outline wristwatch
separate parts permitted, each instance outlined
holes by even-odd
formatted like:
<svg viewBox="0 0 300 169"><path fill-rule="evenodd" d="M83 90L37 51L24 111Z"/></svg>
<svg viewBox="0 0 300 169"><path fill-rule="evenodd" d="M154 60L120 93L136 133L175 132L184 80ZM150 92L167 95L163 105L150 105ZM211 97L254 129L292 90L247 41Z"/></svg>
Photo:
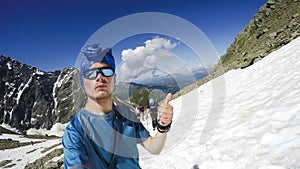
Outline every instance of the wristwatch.
<svg viewBox="0 0 300 169"><path fill-rule="evenodd" d="M171 123L165 126L161 125L158 120L157 130L161 133L165 133L169 131L171 127L172 121L171 122Z"/></svg>

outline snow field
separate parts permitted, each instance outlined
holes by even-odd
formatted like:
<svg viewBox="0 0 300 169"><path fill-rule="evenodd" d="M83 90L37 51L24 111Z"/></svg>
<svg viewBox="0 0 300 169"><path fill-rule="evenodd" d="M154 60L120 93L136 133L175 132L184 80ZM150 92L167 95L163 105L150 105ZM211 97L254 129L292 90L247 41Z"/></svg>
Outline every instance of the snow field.
<svg viewBox="0 0 300 169"><path fill-rule="evenodd" d="M186 125L192 125L191 130L184 135L177 126L182 124L175 121L171 130L168 136L167 145L174 135L180 135L185 138L178 141L175 145L158 156L145 156L140 161L142 168L187 168L191 169L194 165L202 169L251 169L255 168L262 169L300 169L300 58L300 37L280 49L272 53L253 65L245 69L231 70L220 77L209 82L199 87L198 92L197 104L192 102L186 106L182 107L183 98L179 98L170 102L174 107L174 119L178 121L176 113L181 113L186 115L191 113L191 107L198 107L198 111L193 121L185 121ZM218 110L214 106L219 107L220 111L211 111ZM219 88L222 90L215 90Z"/></svg>

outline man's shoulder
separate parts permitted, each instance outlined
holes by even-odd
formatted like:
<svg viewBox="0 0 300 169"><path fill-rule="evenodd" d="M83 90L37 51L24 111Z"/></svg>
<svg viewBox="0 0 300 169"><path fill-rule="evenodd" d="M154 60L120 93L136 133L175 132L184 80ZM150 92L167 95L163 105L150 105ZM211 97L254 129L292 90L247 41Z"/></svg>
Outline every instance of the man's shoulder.
<svg viewBox="0 0 300 169"><path fill-rule="evenodd" d="M66 130L74 130L81 131L82 127L80 121L80 117L79 117L81 113L79 112L77 113L76 113L70 121L68 125L66 126Z"/></svg>
<svg viewBox="0 0 300 169"><path fill-rule="evenodd" d="M78 112L70 121L66 127L64 132L63 139L62 138L64 145L71 144L75 143L80 142L81 138L82 138L83 130L81 125L79 121L78 114Z"/></svg>

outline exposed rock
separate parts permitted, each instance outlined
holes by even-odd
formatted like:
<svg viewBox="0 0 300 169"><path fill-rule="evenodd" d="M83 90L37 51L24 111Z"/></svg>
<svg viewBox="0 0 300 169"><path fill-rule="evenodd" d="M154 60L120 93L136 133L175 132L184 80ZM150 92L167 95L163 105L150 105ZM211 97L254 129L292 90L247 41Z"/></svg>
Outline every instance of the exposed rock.
<svg viewBox="0 0 300 169"><path fill-rule="evenodd" d="M254 60L257 58L261 58L276 50L296 38L300 35L300 0L268 0L266 4L261 7L258 12L249 23L237 36L234 41L227 50L225 54L222 56L220 61L211 74L209 78L213 78L220 75L216 73L218 68L222 68L224 69L223 73L228 71L232 69L243 68L252 65Z"/></svg>
<svg viewBox="0 0 300 169"><path fill-rule="evenodd" d="M19 130L20 132L25 134L27 129L32 128L40 129L41 128L50 130L55 122L65 123L68 122L77 111L82 104L84 97L78 83L74 83L78 80L79 75L77 70L73 68L67 68L62 71L48 72L44 72L37 69L14 60L7 57L1 56L0 59L0 69L1 73L0 90L0 123L5 123Z"/></svg>

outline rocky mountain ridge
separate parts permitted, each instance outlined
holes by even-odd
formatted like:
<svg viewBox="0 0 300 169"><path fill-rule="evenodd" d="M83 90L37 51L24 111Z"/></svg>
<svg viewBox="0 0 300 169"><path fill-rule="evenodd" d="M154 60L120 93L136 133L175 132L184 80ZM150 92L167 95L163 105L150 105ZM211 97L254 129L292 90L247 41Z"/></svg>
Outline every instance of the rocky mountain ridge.
<svg viewBox="0 0 300 169"><path fill-rule="evenodd" d="M219 62L223 67L225 72L232 69L244 68L249 66L267 55L283 46L299 36L300 36L300 0L268 0L259 10L258 12L239 34L236 37L233 43L229 47L226 52L221 58Z"/></svg>
<svg viewBox="0 0 300 169"><path fill-rule="evenodd" d="M74 82L78 77L78 71L73 68L67 68L61 71L48 72L44 72L30 66L21 63L8 57L0 56L0 75L1 79L0 84L0 124L7 124L25 134L27 129L32 128L40 129L41 128L49 130L56 122L64 123L68 122L77 111L78 107L73 105L80 105L82 99L73 96L77 95L84 99L84 96L80 89L79 85Z"/></svg>

